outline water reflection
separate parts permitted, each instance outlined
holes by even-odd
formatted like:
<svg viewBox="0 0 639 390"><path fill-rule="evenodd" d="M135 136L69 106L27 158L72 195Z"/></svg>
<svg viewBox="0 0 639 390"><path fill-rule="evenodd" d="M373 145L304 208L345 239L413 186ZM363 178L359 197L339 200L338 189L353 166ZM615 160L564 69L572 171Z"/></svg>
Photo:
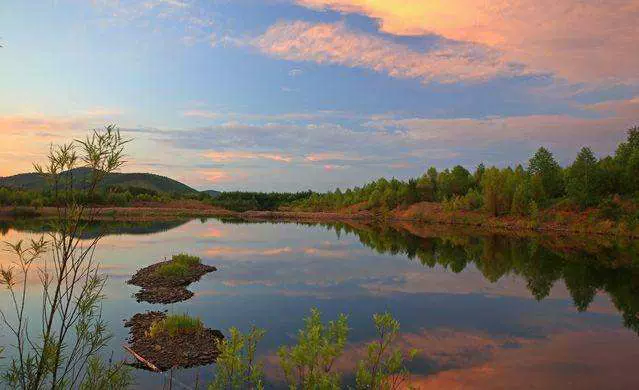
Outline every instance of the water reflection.
<svg viewBox="0 0 639 390"><path fill-rule="evenodd" d="M481 237L448 235L441 236L421 237L399 229L387 226L372 226L367 229L355 229L343 224L327 225L334 230L339 237L343 232L356 235L363 244L381 254L405 255L412 260L417 260L426 267L433 268L438 265L455 273L460 273L470 265L474 265L489 282L494 283L507 276L514 275L524 280L529 291L536 300L541 300L549 296L552 288L558 281L563 280L578 311L586 311L593 301L598 291L605 291L623 316L625 326L639 333L639 263L637 242L610 240L599 246L583 245L589 244L569 238L550 240L546 237L520 238L494 234Z"/></svg>
<svg viewBox="0 0 639 390"><path fill-rule="evenodd" d="M81 238L86 239L94 238L100 234L113 235L145 235L162 232L165 232L190 222L188 220L170 221L146 221L142 222L122 221L111 221L110 220L90 223L81 236ZM4 236L8 234L10 230L32 233L45 233L51 231L52 227L50 222L46 220L34 219L14 219L8 220L0 221L0 235Z"/></svg>
<svg viewBox="0 0 639 390"><path fill-rule="evenodd" d="M363 345L373 337L370 315L388 309L402 322L402 346L418 348L422 351L412 367L418 387L492 387L496 382L510 388L536 384L543 389L573 383L593 388L607 380L610 388L639 387L639 378L627 367L639 358L639 266L637 242L623 242L598 237L562 238L551 236L518 237L454 230L440 227L336 224L248 223L244 221L195 220L190 222L99 225L115 234L105 237L97 255L103 262L103 270L109 274L104 310L117 337L112 346L117 358L125 356L120 347L127 334L120 321L142 311L167 308L172 312L199 315L207 326L224 330L234 325L246 331L252 324L268 329L261 348L271 386L276 388L280 377L276 364L275 347L290 342L310 307L317 306L328 319L347 312L352 330L347 356L339 367L348 374ZM139 304L131 297L135 290L124 282L139 268L181 251L193 252L220 269L193 286L194 299L171 306ZM212 378L214 367L171 372L173 381L192 389L195 377L203 384ZM3 238L11 240L36 234L46 229L41 223L2 224ZM141 371L136 375L140 388L160 387L166 378ZM0 262L8 261L3 253Z"/></svg>

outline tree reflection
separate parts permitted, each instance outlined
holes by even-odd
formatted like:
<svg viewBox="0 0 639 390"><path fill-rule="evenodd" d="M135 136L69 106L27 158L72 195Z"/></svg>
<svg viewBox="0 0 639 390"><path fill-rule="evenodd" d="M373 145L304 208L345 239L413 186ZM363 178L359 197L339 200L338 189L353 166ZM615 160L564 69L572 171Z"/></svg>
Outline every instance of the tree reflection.
<svg viewBox="0 0 639 390"><path fill-rule="evenodd" d="M412 260L416 259L423 265L430 268L439 266L458 274L472 264L493 284L510 274L523 279L532 296L539 301L548 297L553 287L558 281L563 280L572 298L575 308L580 312L587 311L598 291L604 291L610 296L614 305L622 314L625 326L639 333L639 261L637 243L611 240L602 242L588 239L581 241L543 237L521 238L495 234L476 236L464 234L438 233L422 237L402 229L384 225L378 225L354 228L344 224L323 225L339 234L348 233L357 236L361 243L381 254L405 255Z"/></svg>

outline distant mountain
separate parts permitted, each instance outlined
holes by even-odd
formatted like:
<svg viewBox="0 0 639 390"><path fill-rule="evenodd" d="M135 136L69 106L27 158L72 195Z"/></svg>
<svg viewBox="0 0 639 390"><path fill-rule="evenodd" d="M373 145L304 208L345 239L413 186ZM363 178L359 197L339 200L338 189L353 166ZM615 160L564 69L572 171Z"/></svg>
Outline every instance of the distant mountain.
<svg viewBox="0 0 639 390"><path fill-rule="evenodd" d="M112 173L107 176L101 186L104 188L115 186L126 188L131 187L143 188L149 190L165 193L197 193L198 191L180 182L167 177L148 173ZM43 177L36 173L26 173L5 177L0 177L0 187L5 187L18 188L30 190L40 190L46 188L46 181ZM91 169L85 168L79 168L63 173L69 175L73 175L75 183L80 183L87 182L91 173Z"/></svg>
<svg viewBox="0 0 639 390"><path fill-rule="evenodd" d="M214 190L205 190L200 192L205 193L211 196L212 197L216 197L220 195L221 193L220 191Z"/></svg>

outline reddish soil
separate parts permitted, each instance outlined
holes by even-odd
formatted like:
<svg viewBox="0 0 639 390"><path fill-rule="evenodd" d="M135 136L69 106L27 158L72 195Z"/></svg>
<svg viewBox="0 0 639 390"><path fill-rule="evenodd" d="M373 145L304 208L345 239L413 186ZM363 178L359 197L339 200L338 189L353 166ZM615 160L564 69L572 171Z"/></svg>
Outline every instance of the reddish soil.
<svg viewBox="0 0 639 390"><path fill-rule="evenodd" d="M597 218L597 210L592 209L583 211L565 210L557 208L541 210L538 221L533 223L530 217L507 216L493 217L481 211L445 211L440 203L424 202L417 203L405 208L400 208L384 213L364 209L363 204L355 205L338 211L322 212L309 212L285 210L277 211L258 211L236 212L222 209L197 201L177 201L164 204L155 202L138 202L132 207L101 207L98 219L103 220L134 221L148 221L175 220L181 218L214 217L230 217L248 220L263 221L275 220L299 222L345 222L382 220L386 222L413 222L417 223L473 226L488 230L507 231L516 234L522 231L558 232L603 235L613 235L625 237L639 237L639 228L631 230L623 224ZM54 215L56 209L47 207L36 210L43 218ZM0 208L0 218L12 218L13 207Z"/></svg>

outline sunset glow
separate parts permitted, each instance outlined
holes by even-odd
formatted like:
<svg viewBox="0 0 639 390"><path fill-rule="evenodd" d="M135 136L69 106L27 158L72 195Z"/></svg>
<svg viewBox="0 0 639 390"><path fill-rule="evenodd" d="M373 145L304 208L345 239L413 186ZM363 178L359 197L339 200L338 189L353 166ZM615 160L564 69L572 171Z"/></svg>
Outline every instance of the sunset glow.
<svg viewBox="0 0 639 390"><path fill-rule="evenodd" d="M639 107L639 54L635 29L639 1L615 0L606 2L506 0L484 1L305 0L224 2L196 0L172 1L161 0L29 1L10 0L0 5L1 64L0 131L6 146L0 149L0 176L30 171L33 162L41 158L50 144L70 140L109 123L115 123L132 140L127 171L155 173L176 178L197 189L291 191L311 189L320 191L361 184L381 176L404 178L419 176L430 164L441 169L458 163L470 168L480 164L504 166L523 162L540 144L551 149L563 165L572 160L581 146L590 146L597 155L610 154L636 120Z"/></svg>

